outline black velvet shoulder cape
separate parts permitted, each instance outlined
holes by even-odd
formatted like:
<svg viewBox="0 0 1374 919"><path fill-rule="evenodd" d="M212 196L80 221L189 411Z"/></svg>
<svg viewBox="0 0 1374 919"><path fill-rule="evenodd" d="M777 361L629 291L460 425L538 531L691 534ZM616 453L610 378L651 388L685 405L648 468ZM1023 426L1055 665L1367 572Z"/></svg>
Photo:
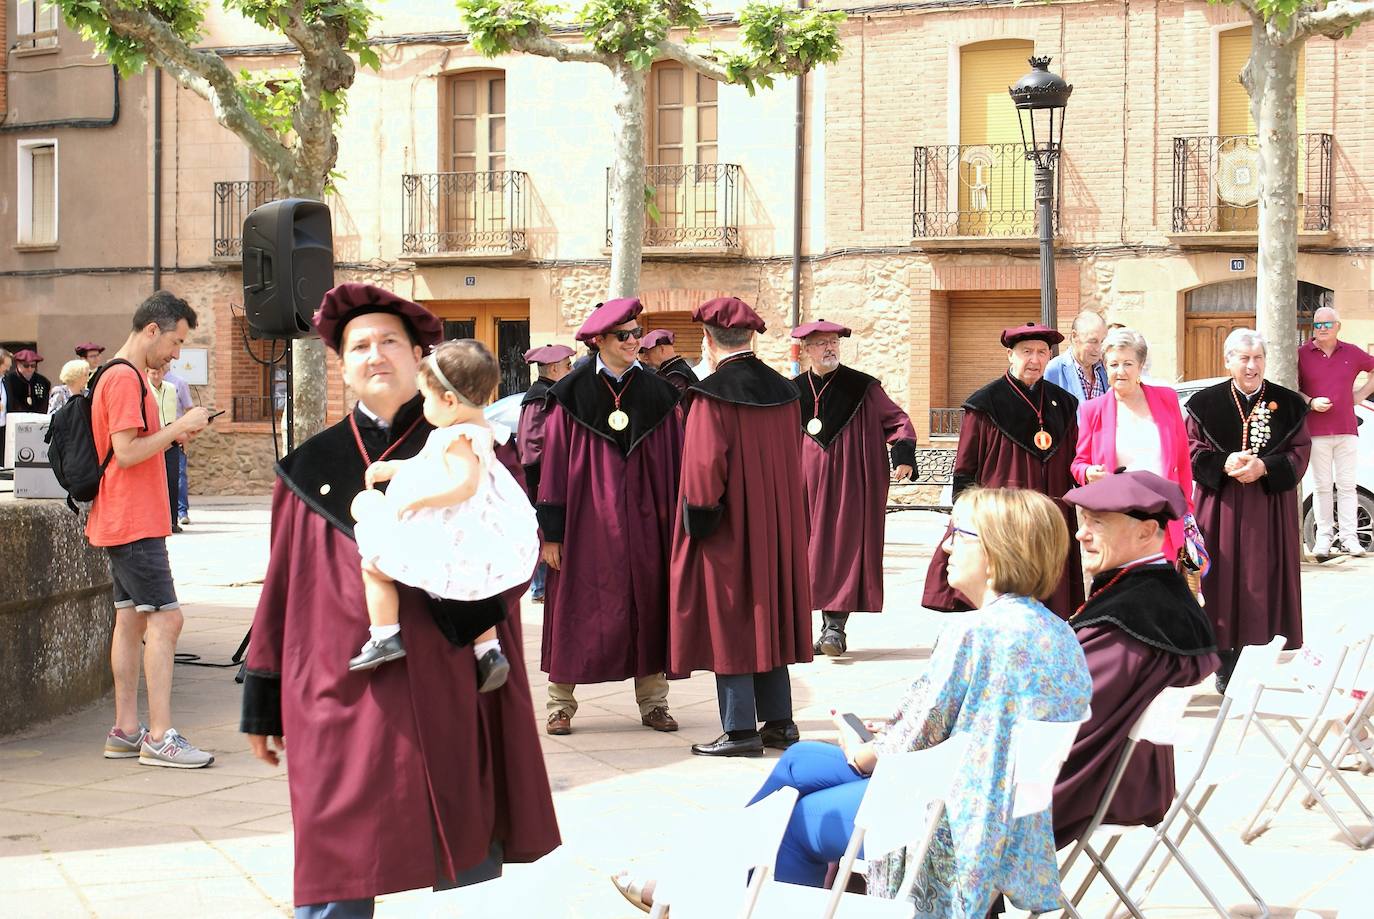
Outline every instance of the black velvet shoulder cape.
<svg viewBox="0 0 1374 919"><path fill-rule="evenodd" d="M1185 656L1195 656L1215 652L1215 637L1210 621L1190 591L1184 578L1169 564L1143 566L1128 572L1109 588L1105 587L1120 570L1105 571L1093 579L1093 590L1103 590L1100 595L1090 596L1082 612L1070 619L1074 630L1105 623L1116 626L1140 642L1167 652Z"/></svg>
<svg viewBox="0 0 1374 919"><path fill-rule="evenodd" d="M1076 438L1069 437L1070 430L1076 428L1077 398L1057 385L1044 379L1029 388L1005 374L974 392L962 406L985 414L998 429L1019 447L1043 462L1049 461L1062 447L1072 452L1076 449ZM1039 407L1043 404L1044 429L1053 438L1047 451L1034 446L1034 438L1040 428L1033 406Z"/></svg>

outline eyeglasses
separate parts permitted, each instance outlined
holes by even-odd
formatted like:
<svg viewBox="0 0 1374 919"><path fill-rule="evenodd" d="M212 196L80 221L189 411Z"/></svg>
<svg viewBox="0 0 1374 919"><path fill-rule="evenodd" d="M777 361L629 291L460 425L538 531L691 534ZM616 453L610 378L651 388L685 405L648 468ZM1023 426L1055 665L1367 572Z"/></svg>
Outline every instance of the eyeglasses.
<svg viewBox="0 0 1374 919"><path fill-rule="evenodd" d="M1319 322L1314 322L1313 325L1314 330L1322 330L1333 329L1336 324L1334 321L1323 321Z"/></svg>
<svg viewBox="0 0 1374 919"><path fill-rule="evenodd" d="M623 343L632 338L637 340L642 338L644 334L643 328L638 326L628 330L616 330L606 333L617 338L617 340Z"/></svg>
<svg viewBox="0 0 1374 919"><path fill-rule="evenodd" d="M956 526L951 528L951 539L956 535L973 540L979 539L980 535L977 532L965 529Z"/></svg>
<svg viewBox="0 0 1374 919"><path fill-rule="evenodd" d="M37 363L33 362L22 362L22 361L17 363L19 368L33 369L37 367Z"/></svg>

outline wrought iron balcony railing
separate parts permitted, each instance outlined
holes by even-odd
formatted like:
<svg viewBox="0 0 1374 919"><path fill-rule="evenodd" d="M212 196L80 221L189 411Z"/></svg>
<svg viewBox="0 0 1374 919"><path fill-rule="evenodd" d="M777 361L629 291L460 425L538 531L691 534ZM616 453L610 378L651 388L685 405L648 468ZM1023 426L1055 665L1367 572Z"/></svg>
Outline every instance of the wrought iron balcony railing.
<svg viewBox="0 0 1374 919"><path fill-rule="evenodd" d="M1037 235L1035 200L1034 166L1026 158L1026 146L1018 143L920 146L914 148L913 167L913 238L961 237L1032 237ZM1055 221L1057 225L1060 195L1055 191ZM1061 168L1056 174L1056 184L1060 184Z"/></svg>
<svg viewBox="0 0 1374 919"><path fill-rule="evenodd" d="M930 436L958 436L960 432L964 410L960 408L933 408L929 409L930 417Z"/></svg>
<svg viewBox="0 0 1374 919"><path fill-rule="evenodd" d="M428 256L451 254L511 254L528 250L529 179L527 173L516 171L487 171L483 172L447 172L403 175L402 223L403 227L402 249L404 254Z"/></svg>
<svg viewBox="0 0 1374 919"><path fill-rule="evenodd" d="M276 409L272 398L263 396L250 396L234 395L232 399L232 410L231 417L234 422L251 422L270 421Z"/></svg>
<svg viewBox="0 0 1374 919"><path fill-rule="evenodd" d="M652 165L646 167L646 187L651 194L653 208L647 215L643 246L687 249L704 248L736 251L740 246L739 214L742 191L742 171L738 164ZM610 169L607 167L606 224L606 246L612 243L610 184Z"/></svg>
<svg viewBox="0 0 1374 919"><path fill-rule="evenodd" d="M1176 233L1244 232L1257 230L1260 158L1257 135L1229 135L1225 136L1182 136L1173 138L1172 230ZM1333 139L1331 134L1311 133L1298 136L1298 203L1302 230L1319 232L1331 230Z"/></svg>
<svg viewBox="0 0 1374 919"><path fill-rule="evenodd" d="M250 212L261 205L277 198L277 186L273 180L259 181L227 181L214 183L214 198L213 219L214 229L212 257L217 258L242 258L242 229L244 220Z"/></svg>

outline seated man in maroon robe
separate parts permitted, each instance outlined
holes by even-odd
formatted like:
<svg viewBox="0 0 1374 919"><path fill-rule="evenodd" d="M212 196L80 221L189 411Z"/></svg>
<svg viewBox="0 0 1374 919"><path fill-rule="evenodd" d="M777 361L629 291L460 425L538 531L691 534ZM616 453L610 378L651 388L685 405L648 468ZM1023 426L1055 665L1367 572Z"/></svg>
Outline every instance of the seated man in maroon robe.
<svg viewBox="0 0 1374 919"><path fill-rule="evenodd" d="M675 351L675 333L670 330L659 329L649 332L641 342L640 349L640 360L670 382L681 392L685 392L688 386L698 381L698 377L687 360L677 355Z"/></svg>
<svg viewBox="0 0 1374 919"><path fill-rule="evenodd" d="M802 464L811 528L809 552L813 605L822 611L823 629L812 651L834 657L847 653L847 624L850 612L881 612L883 604L883 555L889 468L889 444L892 480L911 477L915 468L915 433L907 414L888 396L879 380L840 362L839 340L851 336L851 328L821 319L795 328L791 337L802 340L811 368L793 380L799 393L803 429Z"/></svg>
<svg viewBox="0 0 1374 919"><path fill-rule="evenodd" d="M577 333L577 339L596 348L595 355L549 389L549 412L544 430L540 489L536 508L543 540L542 557L549 567L540 665L549 674L546 733L568 735L577 709L576 684L632 680L643 725L657 731L674 732L679 726L668 710L666 680L670 550L682 445L682 427L676 410L680 395L670 383L642 366L637 359L643 331L637 320L643 305L635 298L617 298L598 305Z"/></svg>
<svg viewBox="0 0 1374 919"><path fill-rule="evenodd" d="M524 361L537 367L538 377L522 398L516 439L520 463L524 471L527 492L532 505L537 502L543 444L543 430L549 409L547 394L552 385L571 372L573 349L565 345L550 344L525 351ZM542 560L536 569L531 588L531 600L539 604L544 601L547 566Z"/></svg>
<svg viewBox="0 0 1374 919"><path fill-rule="evenodd" d="M966 400L953 474L953 498L969 486L1023 488L1038 491L1056 501L1064 512L1066 528L1071 535L1076 528L1072 510L1062 501L1062 495L1076 484L1071 469L1077 446L1077 400L1064 389L1042 377L1051 358L1051 347L1063 341L1061 332L1033 323L1003 330L1000 340L1008 355L1009 371L975 392ZM943 611L965 611L972 606L947 583L943 553L934 552L927 573L922 603L927 608ZM1077 543L1071 541L1063 580L1045 605L1067 620L1083 599L1081 564Z"/></svg>
<svg viewBox="0 0 1374 919"><path fill-rule="evenodd" d="M273 498L270 561L252 628L240 726L257 757L275 766L287 734L292 740L288 775L294 830L294 896L297 918L370 916L377 895L428 886L440 889L499 876L502 862L533 862L560 844L524 667L513 666L503 690L478 699L470 641L493 623L505 648L522 647L517 605L523 586L482 605L432 600L421 590L400 586L400 620L409 637L407 658L375 673L353 672L338 664L368 620L349 503L364 487L364 471L374 460L411 458L422 448L432 428L424 418L415 375L424 353L442 334L441 322L424 308L379 287L349 283L330 290L314 320L322 338L342 359L344 381L359 399L347 418L306 441L279 462ZM519 482L520 466L508 442L496 451Z"/></svg>
<svg viewBox="0 0 1374 919"><path fill-rule="evenodd" d="M1082 522L1077 534L1085 567L1093 579L1091 595L1071 621L1085 655L1093 684L1090 720L1083 725L1055 786L1053 806L1056 846L1073 843L1091 820L1137 719L1164 688L1197 685L1219 665L1211 625L1180 574L1165 557L1163 550L1166 523L1181 518L1187 507L1179 485L1146 470L1111 474L1067 493L1064 500L1078 507ZM1142 742L1136 748L1106 816L1107 824L1154 826L1164 817L1175 795L1173 749Z"/></svg>
<svg viewBox="0 0 1374 919"><path fill-rule="evenodd" d="M1302 395L1265 379L1266 341L1253 329L1236 329L1224 342L1224 357L1231 379L1193 394L1186 407L1186 421L1196 494L1196 518L1212 562L1201 584L1207 613L1213 624L1223 663L1216 679L1223 692L1242 647L1267 643L1279 634L1285 636L1287 649L1301 647L1303 639L1300 532L1296 492L1308 466L1312 445L1306 422L1308 407Z"/></svg>
<svg viewBox="0 0 1374 919"><path fill-rule="evenodd" d="M800 739L793 715L789 664L812 660L810 580L807 555L807 532L800 457L800 417L795 386L755 356L752 348L754 333L766 330L763 320L745 302L727 296L700 305L692 316L705 325L713 373L688 389L689 411L681 477L681 499L673 536L670 635L670 670L678 675L706 669L715 673L720 716L725 733L712 742L692 745L693 754L715 756L760 756L766 746L784 749Z"/></svg>

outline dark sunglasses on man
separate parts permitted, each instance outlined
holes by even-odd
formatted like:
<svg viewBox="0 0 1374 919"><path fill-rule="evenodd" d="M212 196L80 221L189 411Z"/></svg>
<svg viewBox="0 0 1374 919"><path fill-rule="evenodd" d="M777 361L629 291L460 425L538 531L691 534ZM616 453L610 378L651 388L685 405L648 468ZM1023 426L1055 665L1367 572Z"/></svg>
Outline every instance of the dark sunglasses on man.
<svg viewBox="0 0 1374 919"><path fill-rule="evenodd" d="M644 331L641 327L637 326L628 330L614 330L606 334L614 336L619 342L623 343L632 338L637 340L643 338Z"/></svg>
<svg viewBox="0 0 1374 919"><path fill-rule="evenodd" d="M1322 321L1318 322L1313 322L1313 330L1325 330L1334 328L1336 323L1333 321Z"/></svg>

